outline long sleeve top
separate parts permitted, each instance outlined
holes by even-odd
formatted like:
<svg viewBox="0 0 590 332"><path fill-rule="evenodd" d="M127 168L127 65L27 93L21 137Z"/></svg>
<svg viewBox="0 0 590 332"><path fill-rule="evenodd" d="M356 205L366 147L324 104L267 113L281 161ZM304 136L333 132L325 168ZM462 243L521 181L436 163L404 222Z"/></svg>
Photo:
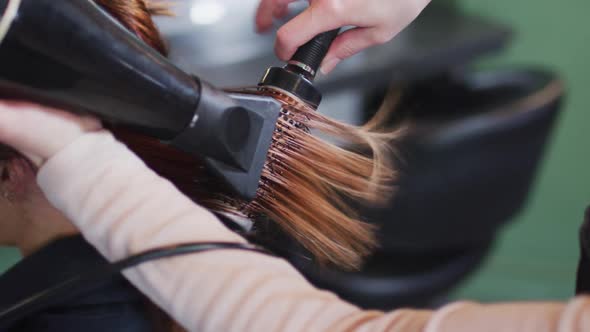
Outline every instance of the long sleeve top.
<svg viewBox="0 0 590 332"><path fill-rule="evenodd" d="M451 303L436 311L403 309L390 312L365 311L340 299L334 294L315 288L285 260L256 253L228 250L204 253L151 262L125 272L127 278L189 331L402 331L406 332L517 331L590 331L590 298L579 297L567 302L510 303L486 305L468 302ZM211 213L184 196L168 181L158 176L144 165L141 160L106 132L84 134L46 162L38 173L38 183L52 204L65 213L81 230L86 239L110 260L114 261L142 251L165 245L192 242L230 241L245 242L243 238L230 231Z"/></svg>

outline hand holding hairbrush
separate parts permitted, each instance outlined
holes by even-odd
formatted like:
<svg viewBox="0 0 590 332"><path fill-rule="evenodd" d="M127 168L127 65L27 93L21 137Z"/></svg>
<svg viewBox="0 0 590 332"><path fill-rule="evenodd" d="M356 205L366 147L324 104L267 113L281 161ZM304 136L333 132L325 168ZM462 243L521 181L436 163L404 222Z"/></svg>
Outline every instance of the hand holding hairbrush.
<svg viewBox="0 0 590 332"><path fill-rule="evenodd" d="M323 96L313 84L313 82L324 58L328 52L332 43L339 34L340 29L336 29L320 34L299 48L293 56L284 67L272 67L268 69L258 86L276 89L296 97L314 108L318 107Z"/></svg>
<svg viewBox="0 0 590 332"><path fill-rule="evenodd" d="M388 42L413 21L430 2L430 0L310 0L308 7L286 23L278 30L275 50L278 56L285 61L291 57L297 47L321 32L344 26L355 27L340 34L323 63L322 70L326 73L331 72L339 62L352 56L370 47ZM258 31L266 31L273 26L273 18L284 18L288 13L288 5L298 0L261 0L257 11L256 24Z"/></svg>

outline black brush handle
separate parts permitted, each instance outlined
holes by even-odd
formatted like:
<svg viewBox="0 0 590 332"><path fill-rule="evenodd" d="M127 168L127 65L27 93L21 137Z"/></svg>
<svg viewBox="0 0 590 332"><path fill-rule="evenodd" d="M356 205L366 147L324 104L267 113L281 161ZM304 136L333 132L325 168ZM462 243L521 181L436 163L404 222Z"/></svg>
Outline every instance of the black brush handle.
<svg viewBox="0 0 590 332"><path fill-rule="evenodd" d="M340 29L335 29L320 34L299 48L289 62L289 64L307 68L302 68L312 77L307 77L308 79L313 80L331 45L339 33Z"/></svg>

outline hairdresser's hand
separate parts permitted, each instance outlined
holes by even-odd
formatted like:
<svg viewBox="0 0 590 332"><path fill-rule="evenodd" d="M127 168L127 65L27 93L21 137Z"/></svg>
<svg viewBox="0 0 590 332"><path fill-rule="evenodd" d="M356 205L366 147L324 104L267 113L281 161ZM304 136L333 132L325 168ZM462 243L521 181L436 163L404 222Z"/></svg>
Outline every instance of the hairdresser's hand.
<svg viewBox="0 0 590 332"><path fill-rule="evenodd" d="M27 157L39 167L48 159L54 155L67 145L86 132L100 130L101 125L99 121L89 117L82 117L61 111L28 103L0 101L0 143L11 146Z"/></svg>
<svg viewBox="0 0 590 332"><path fill-rule="evenodd" d="M310 6L302 13L287 23L278 31L275 47L275 51L280 60L288 61L299 47L320 33L345 26L354 26L358 27L340 35L334 42L321 67L322 72L329 73L341 61L371 46L388 42L417 17L431 0L310 0ZM261 0L256 17L256 24L259 31L266 31L272 26L273 18L280 18L286 16L288 4L297 0Z"/></svg>

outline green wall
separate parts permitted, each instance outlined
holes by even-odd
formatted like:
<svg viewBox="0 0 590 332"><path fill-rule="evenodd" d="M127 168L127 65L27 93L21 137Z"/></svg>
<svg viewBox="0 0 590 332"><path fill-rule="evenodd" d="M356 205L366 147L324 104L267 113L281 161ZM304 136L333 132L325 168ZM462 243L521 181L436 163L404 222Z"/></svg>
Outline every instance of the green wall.
<svg viewBox="0 0 590 332"><path fill-rule="evenodd" d="M590 0L547 0L525 1L503 0L488 1L474 0L458 0L459 4L465 11L496 19L513 26L516 32L514 41L510 49L498 59L490 61L494 64L535 64L547 66L554 69L562 75L568 86L568 97L553 140L545 160L534 191L525 210L517 219L515 223L505 229L495 250L482 270L454 295L458 298L468 298L486 301L493 300L528 299L562 299L572 295L578 256L577 229L582 220L585 207L590 204L590 96L587 90L590 82L590 26L589 22Z"/></svg>
<svg viewBox="0 0 590 332"><path fill-rule="evenodd" d="M0 247L0 273L6 270L7 269L19 260L20 256L17 250L12 248L4 248Z"/></svg>

